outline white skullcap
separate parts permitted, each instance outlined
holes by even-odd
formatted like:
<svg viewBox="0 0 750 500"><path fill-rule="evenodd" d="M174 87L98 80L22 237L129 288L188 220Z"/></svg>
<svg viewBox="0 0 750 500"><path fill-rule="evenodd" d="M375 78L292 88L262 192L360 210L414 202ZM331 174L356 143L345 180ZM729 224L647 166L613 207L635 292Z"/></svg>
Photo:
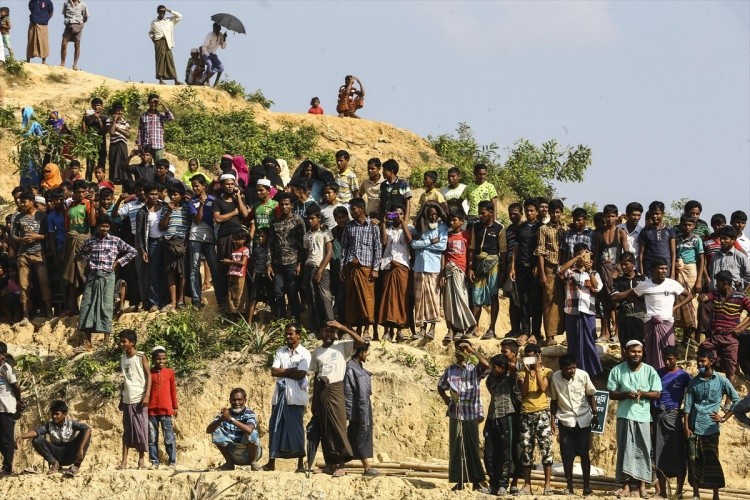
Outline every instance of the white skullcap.
<svg viewBox="0 0 750 500"><path fill-rule="evenodd" d="M35 196L35 203L37 203L46 204L47 202L44 196Z"/></svg>
<svg viewBox="0 0 750 500"><path fill-rule="evenodd" d="M260 179L257 181L257 185L261 185L265 186L269 188L271 187L271 181L267 179Z"/></svg>
<svg viewBox="0 0 750 500"><path fill-rule="evenodd" d="M633 340L628 341L625 346L626 349L632 346L636 346L635 345L643 347L643 343L638 340L635 339L631 339Z"/></svg>
<svg viewBox="0 0 750 500"><path fill-rule="evenodd" d="M222 181L231 179L232 180L236 180L235 176L231 173L225 173L220 176L220 181Z"/></svg>

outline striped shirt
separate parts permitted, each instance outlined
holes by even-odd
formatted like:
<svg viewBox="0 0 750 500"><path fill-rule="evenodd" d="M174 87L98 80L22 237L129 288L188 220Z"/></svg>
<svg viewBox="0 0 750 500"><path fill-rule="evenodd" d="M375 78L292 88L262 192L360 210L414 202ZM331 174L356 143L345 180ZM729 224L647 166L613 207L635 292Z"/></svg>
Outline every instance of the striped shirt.
<svg viewBox="0 0 750 500"><path fill-rule="evenodd" d="M220 427L225 435L233 441L231 442L242 443L245 432L234 424L233 422L223 420L221 413L214 418L214 421L221 421ZM230 410L230 415L237 421L247 425L252 425L254 429L257 425L257 421L255 413L249 408L245 407L241 414L236 414Z"/></svg>
<svg viewBox="0 0 750 500"><path fill-rule="evenodd" d="M450 392L450 401L446 415L452 418L460 420L476 420L483 416L480 388L480 381L489 375L489 369L467 362L463 366L454 364L447 368L438 383L438 388Z"/></svg>
<svg viewBox="0 0 750 500"><path fill-rule="evenodd" d="M191 225L191 222L197 211L195 207L192 203L187 203L183 202L178 210L170 211L169 206L165 206L162 210L160 219L168 215L169 219L167 228L163 233L164 239L172 239L173 237L186 238Z"/></svg>
<svg viewBox="0 0 750 500"><path fill-rule="evenodd" d="M538 240L534 255L545 257L544 258L545 263L556 266L561 264L560 258L561 242L564 235L565 231L562 225L556 229L552 224L545 224L539 228L538 235Z"/></svg>
<svg viewBox="0 0 750 500"><path fill-rule="evenodd" d="M110 133L110 144L123 143L127 143L127 135L130 131L130 125L124 118L120 118L117 122L115 129L115 133ZM108 131L113 123L113 117L109 117L106 122L106 127Z"/></svg>
<svg viewBox="0 0 750 500"><path fill-rule="evenodd" d="M125 219L130 219L131 231L134 236L136 233L136 215L140 209L145 203L141 201L136 199L118 207L118 213L124 223Z"/></svg>
<svg viewBox="0 0 750 500"><path fill-rule="evenodd" d="M379 270L382 256L382 248L378 226L372 224L368 216L362 224L355 220L349 221L344 231L341 244L342 248L342 266L356 260L363 266Z"/></svg>
<svg viewBox="0 0 750 500"><path fill-rule="evenodd" d="M96 235L86 240L76 256L76 259L88 261L90 270L110 271L117 260L122 268L126 265L136 256L136 250L119 238L108 234L103 239ZM121 254L123 256L118 259Z"/></svg>
<svg viewBox="0 0 750 500"><path fill-rule="evenodd" d="M714 310L711 330L714 332L729 332L740 323L742 311L750 312L750 298L735 289L730 296L726 299L719 293L715 291L710 292L704 297L713 303Z"/></svg>
<svg viewBox="0 0 750 500"><path fill-rule="evenodd" d="M149 147L156 149L161 149L165 147L164 136L164 123L174 119L173 114L168 109L163 113L152 113L146 112L142 113L139 120L139 124L137 144L142 148Z"/></svg>

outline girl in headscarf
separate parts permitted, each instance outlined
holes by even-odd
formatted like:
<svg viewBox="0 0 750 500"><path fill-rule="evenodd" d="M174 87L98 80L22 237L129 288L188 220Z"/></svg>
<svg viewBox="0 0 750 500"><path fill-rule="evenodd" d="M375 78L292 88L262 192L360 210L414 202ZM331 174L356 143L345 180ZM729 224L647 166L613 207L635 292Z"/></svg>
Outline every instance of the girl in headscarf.
<svg viewBox="0 0 750 500"><path fill-rule="evenodd" d="M249 170L245 160L242 155L237 155L233 157L233 165L237 173L237 182L242 189L246 188L249 184Z"/></svg>
<svg viewBox="0 0 750 500"><path fill-rule="evenodd" d="M64 119L61 118L58 111L51 111L49 115L48 122L52 127L60 133L65 132L66 125Z"/></svg>
<svg viewBox="0 0 750 500"><path fill-rule="evenodd" d="M207 180L212 178L212 176L201 169L199 161L197 158L190 158L188 162L188 170L183 174L181 179L183 183L187 186L191 186L191 180L194 176L199 175L203 175Z"/></svg>
<svg viewBox="0 0 750 500"><path fill-rule="evenodd" d="M44 177L40 184L41 188L47 191L49 191L62 185L63 181L61 175L60 170L58 165L54 163L47 163L44 168L43 173Z"/></svg>

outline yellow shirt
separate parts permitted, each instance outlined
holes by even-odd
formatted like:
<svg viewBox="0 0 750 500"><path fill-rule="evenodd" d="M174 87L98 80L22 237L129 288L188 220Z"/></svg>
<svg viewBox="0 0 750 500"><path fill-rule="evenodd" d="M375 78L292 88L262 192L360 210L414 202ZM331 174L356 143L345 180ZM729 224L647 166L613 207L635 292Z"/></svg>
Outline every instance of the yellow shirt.
<svg viewBox="0 0 750 500"><path fill-rule="evenodd" d="M445 203L445 198L441 192L434 187L430 192L425 191L420 197L419 204L421 206L428 201L434 201L440 203Z"/></svg>
<svg viewBox="0 0 750 500"><path fill-rule="evenodd" d="M521 413L533 413L544 410L549 409L549 400L545 391L541 391L538 386L538 381L535 371L529 378L529 390L527 396L522 399L521 408ZM544 367L542 370L542 376L548 379L549 383L551 383L553 373L551 369ZM525 370L520 372L519 373L519 377L523 382L525 375Z"/></svg>

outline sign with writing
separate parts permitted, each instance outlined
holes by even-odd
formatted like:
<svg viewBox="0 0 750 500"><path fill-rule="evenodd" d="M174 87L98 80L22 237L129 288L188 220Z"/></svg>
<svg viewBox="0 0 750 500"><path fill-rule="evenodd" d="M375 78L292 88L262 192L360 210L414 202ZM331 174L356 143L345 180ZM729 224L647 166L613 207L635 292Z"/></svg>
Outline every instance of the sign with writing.
<svg viewBox="0 0 750 500"><path fill-rule="evenodd" d="M609 395L608 391L597 391L594 397L597 410L598 420L597 425L592 425L592 432L602 434L606 423L609 399Z"/></svg>

